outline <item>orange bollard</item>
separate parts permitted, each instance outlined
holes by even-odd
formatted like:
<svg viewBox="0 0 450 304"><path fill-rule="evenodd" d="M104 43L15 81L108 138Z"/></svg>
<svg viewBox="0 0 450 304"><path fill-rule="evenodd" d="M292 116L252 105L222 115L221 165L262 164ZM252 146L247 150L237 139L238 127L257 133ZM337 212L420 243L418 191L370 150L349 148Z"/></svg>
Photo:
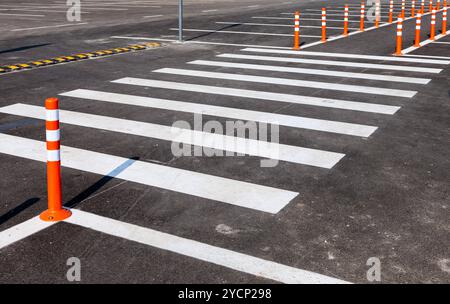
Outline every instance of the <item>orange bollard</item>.
<svg viewBox="0 0 450 304"><path fill-rule="evenodd" d="M420 47L420 40L421 22L421 15L422 14L418 13L416 19L416 24L415 37L415 41L414 46L416 47Z"/></svg>
<svg viewBox="0 0 450 304"><path fill-rule="evenodd" d="M411 17L415 17L415 0L410 0L412 1L411 4Z"/></svg>
<svg viewBox="0 0 450 304"><path fill-rule="evenodd" d="M425 12L425 0L421 0L421 11L420 9L422 16Z"/></svg>
<svg viewBox="0 0 450 304"><path fill-rule="evenodd" d="M344 31L343 35L346 36L348 35L348 23L349 13L349 9L348 5L345 5L344 12Z"/></svg>
<svg viewBox="0 0 450 304"><path fill-rule="evenodd" d="M59 112L58 99L56 98L49 98L45 101L46 115L46 134L47 156L47 178L48 200L48 209L40 214L40 218L45 221L50 221L54 222L63 220L71 216L71 211L62 207L61 175L60 148Z"/></svg>
<svg viewBox="0 0 450 304"><path fill-rule="evenodd" d="M364 26L365 10L365 6L364 2L361 3L361 7L360 24L360 31L364 31Z"/></svg>
<svg viewBox="0 0 450 304"><path fill-rule="evenodd" d="M443 8L442 25L442 35L446 35L447 31L447 8L445 5Z"/></svg>
<svg viewBox="0 0 450 304"><path fill-rule="evenodd" d="M294 45L293 49L295 50L299 50L300 48L300 25L299 27L300 19L300 12L297 11L295 14L295 24L294 29L295 27L294 38Z"/></svg>
<svg viewBox="0 0 450 304"><path fill-rule="evenodd" d="M430 40L435 40L435 33L436 17L436 9L433 8L432 10L431 21L430 36Z"/></svg>
<svg viewBox="0 0 450 304"><path fill-rule="evenodd" d="M379 27L380 15L380 2L378 1L376 1L375 14L375 27L377 28Z"/></svg>
<svg viewBox="0 0 450 304"><path fill-rule="evenodd" d="M397 21L397 33L396 46L396 50L395 55L400 56L402 55L402 26L403 20L400 14Z"/></svg>
<svg viewBox="0 0 450 304"><path fill-rule="evenodd" d="M433 0L429 0L429 11L431 14L433 7Z"/></svg>
<svg viewBox="0 0 450 304"><path fill-rule="evenodd" d="M394 3L393 5L393 0L390 0L389 7L389 23L392 23L393 21L393 9ZM423 1L425 0L421 0Z"/></svg>
<svg viewBox="0 0 450 304"><path fill-rule="evenodd" d="M436 7L438 11L440 8L440 0L437 0Z"/></svg>
<svg viewBox="0 0 450 304"><path fill-rule="evenodd" d="M322 8L322 18L321 16L322 24L322 36L321 40L322 42L326 42L326 8Z"/></svg>

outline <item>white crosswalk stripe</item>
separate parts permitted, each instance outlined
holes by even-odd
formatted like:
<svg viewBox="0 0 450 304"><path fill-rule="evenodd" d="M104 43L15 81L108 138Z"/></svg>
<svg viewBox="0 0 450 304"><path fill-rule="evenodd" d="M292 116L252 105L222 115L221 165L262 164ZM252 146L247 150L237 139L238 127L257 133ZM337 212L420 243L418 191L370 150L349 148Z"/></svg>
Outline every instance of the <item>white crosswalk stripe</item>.
<svg viewBox="0 0 450 304"><path fill-rule="evenodd" d="M370 94L411 98L418 92L416 91L391 89L379 87L375 87L352 85L339 84L333 83L310 81L299 80L282 78L268 77L238 74L210 72L182 69L164 68L153 71L153 72L179 75L201 77L218 79L222 79L246 82L254 82L274 84L292 86L313 88L327 90L333 90L351 92L356 92L366 94Z"/></svg>
<svg viewBox="0 0 450 304"><path fill-rule="evenodd" d="M140 161L135 161L125 170L118 172L118 168L131 160L125 158L76 148L61 146L61 166L82 171L103 175L178 192L256 210L272 213L277 213L293 199L299 194L295 192L209 175ZM46 162L46 151L45 142L4 134L0 134L0 153L42 162Z"/></svg>
<svg viewBox="0 0 450 304"><path fill-rule="evenodd" d="M141 86L153 87L194 92L212 94L223 95L274 101L298 104L340 109L383 114L393 114L401 108L397 106L393 106L343 100L308 96L278 93L274 93L263 91L257 91L241 89L237 89L215 86L198 85L190 83L185 83L164 81L127 77L113 81L114 83L118 83Z"/></svg>
<svg viewBox="0 0 450 304"><path fill-rule="evenodd" d="M450 60L423 59L407 58L396 56L379 56L359 54L339 53L321 52L303 51L281 50L269 50L258 48L245 48L240 51L250 52L267 53L277 54L302 55L312 56L327 57L339 58L362 59L366 60L389 61L413 63L429 64L446 65L450 64Z"/></svg>
<svg viewBox="0 0 450 304"><path fill-rule="evenodd" d="M60 122L75 125L134 135L159 139L178 143L182 143L214 149L256 156L307 165L315 166L330 169L345 156L344 154L281 144L218 134L191 130L168 126L95 115L70 111L60 110ZM13 105L0 108L0 112L10 114L17 115L39 119L44 119L45 115L45 108L30 105L20 104Z"/></svg>
<svg viewBox="0 0 450 304"><path fill-rule="evenodd" d="M430 83L431 79L424 78L410 77L394 76L378 74L362 73L345 72L330 70L299 68L278 66L249 64L219 61L199 60L188 62L190 64L211 66L220 67L231 68L250 69L266 71L281 72L304 74L339 77L363 79L384 81L417 84L425 84Z"/></svg>
<svg viewBox="0 0 450 304"><path fill-rule="evenodd" d="M263 61L285 62L294 63L300 63L318 65L325 65L347 67L361 68L376 69L384 70L403 71L409 72L432 73L440 73L443 69L421 67L417 67L397 65L375 64L371 63L357 62L342 61L328 60L320 60L300 58L284 57L268 56L252 55L230 54L225 53L217 55L219 57L224 58L245 59Z"/></svg>
<svg viewBox="0 0 450 304"><path fill-rule="evenodd" d="M112 93L97 91L79 89L60 94L62 96L73 97L85 99L132 105L133 106L149 107L174 111L178 111L236 119L247 121L253 121L271 124L277 124L290 127L313 130L332 133L368 137L378 128L373 126L310 118L255 111L226 107L215 106L196 103L183 102L171 100L145 97L133 95Z"/></svg>

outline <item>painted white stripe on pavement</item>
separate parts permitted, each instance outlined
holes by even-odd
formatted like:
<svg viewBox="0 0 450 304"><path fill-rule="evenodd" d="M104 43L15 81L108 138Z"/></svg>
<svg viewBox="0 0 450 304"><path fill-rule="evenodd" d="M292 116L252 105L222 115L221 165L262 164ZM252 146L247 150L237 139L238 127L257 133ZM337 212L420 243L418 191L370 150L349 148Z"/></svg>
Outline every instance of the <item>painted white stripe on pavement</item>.
<svg viewBox="0 0 450 304"><path fill-rule="evenodd" d="M178 111L236 119L244 121L254 121L272 124L279 124L285 126L333 133L367 137L371 135L378 127L356 124L295 116L233 108L208 105L196 103L183 102L171 100L151 98L132 95L112 93L97 91L79 89L68 92L59 95L63 96L79 98L138 106L155 108L174 111Z"/></svg>
<svg viewBox="0 0 450 304"><path fill-rule="evenodd" d="M255 26L284 27L289 27L293 28L294 26L295 25L279 24L257 23L249 23L229 22L214 22L217 24L221 24L238 25ZM321 28L321 26L302 25L301 27L304 28ZM330 27L330 26L326 28L329 29L337 29L341 30L344 28L342 27ZM357 28L348 28L352 30L357 30Z"/></svg>
<svg viewBox="0 0 450 304"><path fill-rule="evenodd" d="M282 34L276 33L256 32L248 32L238 31L218 30L213 30L193 29L183 29L183 31L188 32L197 32L216 33L231 34L252 35L273 36L277 36L290 37L294 35L295 34ZM313 38L319 38L322 36L312 35L302 35L302 37ZM176 28L172 28L169 30L174 31L178 31L178 29Z"/></svg>
<svg viewBox="0 0 450 304"><path fill-rule="evenodd" d="M307 96L277 93L239 89L211 86L199 85L188 83L173 82L145 79L126 77L111 82L133 85L153 87L211 94L223 95L274 101L316 106L333 108L366 112L393 115L401 107L360 102L323 98Z"/></svg>
<svg viewBox="0 0 450 304"><path fill-rule="evenodd" d="M219 79L248 82L266 83L291 86L312 88L350 92L356 92L366 94L370 94L388 96L392 96L408 98L412 98L418 91L391 89L379 87L375 87L352 85L333 83L310 81L282 78L268 77L238 74L213 72L208 72L196 70L165 68L154 70L153 72L169 74L208 78Z"/></svg>
<svg viewBox="0 0 450 304"><path fill-rule="evenodd" d="M47 222L43 221L37 216L22 223L2 231L0 231L0 249L1 249L23 239L45 229L56 223L54 222ZM4 148L0 145L0 151Z"/></svg>
<svg viewBox="0 0 450 304"><path fill-rule="evenodd" d="M241 253L203 243L147 228L104 217L78 210L72 209L73 214L65 222L91 229L103 233L125 239L131 241L165 250L178 254L221 266L260 277L284 283L299 284L337 284L350 283L345 281L277 263Z"/></svg>
<svg viewBox="0 0 450 304"><path fill-rule="evenodd" d="M281 144L219 134L185 129L162 125L129 120L97 115L61 110L61 122L74 125L146 137L198 146L225 151L246 154L266 158L279 160L330 169L345 156L344 154L300 147ZM0 108L0 113L5 113L15 115L41 119L41 115L44 108L36 106L21 104L16 104Z"/></svg>
<svg viewBox="0 0 450 304"><path fill-rule="evenodd" d="M293 20L293 18L283 17L274 17L264 16L258 17L260 16L251 17L254 19L264 19L283 20ZM321 19L317 18L301 18L301 21L321 21ZM339 22L343 23L343 20L337 19L328 19L325 21L330 22ZM349 23L353 22L356 23L360 23L360 20L348 20ZM370 22L366 21L368 23L372 23L374 22ZM303 27L303 26L304 25L300 26Z"/></svg>
<svg viewBox="0 0 450 304"><path fill-rule="evenodd" d="M356 62L336 61L328 60L321 60L298 58L283 57L269 56L247 55L233 54L221 54L216 56L218 57L240 59L244 59L264 61L284 62L323 65L339 66L348 67L365 68L387 70L391 70L412 72L433 73L440 73L442 69L419 67L400 66L394 65L374 64L370 63Z"/></svg>
<svg viewBox="0 0 450 304"><path fill-rule="evenodd" d="M141 161L135 161L124 170L119 169L131 159L65 146L61 147L62 166L78 170L116 178L173 191L252 209L275 214L279 211L298 195L299 193L215 176ZM0 134L0 153L38 161L46 163L46 146L44 142L4 134Z"/></svg>
<svg viewBox="0 0 450 304"><path fill-rule="evenodd" d="M25 28L13 29L10 31L24 31L33 30L49 28L67 27L72 26L77 26L89 24L87 22L83 22L83 23L64 24L57 25L45 26L35 27L29 28Z"/></svg>
<svg viewBox="0 0 450 304"><path fill-rule="evenodd" d="M305 74L328 76L363 79L384 81L419 84L428 84L432 79L410 77L392 76L388 75L376 74L356 73L328 70L315 69L297 68L278 66L247 64L229 62L201 60L196 60L188 63L191 64L213 66L221 67L249 69L270 71L279 72L283 72Z"/></svg>
<svg viewBox="0 0 450 304"><path fill-rule="evenodd" d="M408 58L389 56L377 56L373 55L353 54L342 53L320 52L304 51L282 50L267 50L256 48L245 48L240 51L265 53L280 54L298 55L317 56L339 58L349 58L354 59L373 60L386 61L405 62L416 63L435 64L446 65L450 64L450 61L446 60L438 60L420 59Z"/></svg>

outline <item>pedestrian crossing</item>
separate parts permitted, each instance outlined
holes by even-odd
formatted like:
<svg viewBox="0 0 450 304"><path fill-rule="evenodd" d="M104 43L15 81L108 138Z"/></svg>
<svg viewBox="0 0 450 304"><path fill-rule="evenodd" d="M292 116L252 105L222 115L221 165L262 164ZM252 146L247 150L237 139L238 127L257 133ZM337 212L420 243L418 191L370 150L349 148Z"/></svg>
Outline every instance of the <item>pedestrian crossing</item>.
<svg viewBox="0 0 450 304"><path fill-rule="evenodd" d="M363 55L250 48L246 48L232 53L221 53L212 58L199 58L185 62L182 66L166 66L139 76L131 75L117 79L111 79L106 89L99 90L88 85L60 93L62 104L60 119L65 128L81 127L91 131L94 137L102 135L102 131L130 136L134 140L146 139L171 143L179 143L265 159L277 160L288 166L307 167L313 172L328 172L335 169L346 157L346 151L352 151L352 143L361 145L363 139L369 139L374 136L383 136L383 128L374 123L396 119L395 114L418 94L450 61L442 60ZM189 170L143 160L137 160L74 146L61 146L62 167L124 180L181 194L199 199L196 203L222 204L228 208L244 208L252 212L261 212L275 215L303 196L301 191L249 180L244 181L228 176L225 171L222 176L200 172L202 168ZM89 107L82 107L93 101L136 108L141 110L156 109L178 113L199 114L228 119L271 124L286 127L281 132L290 132L292 128L301 136L305 130L323 133L336 138L344 135L350 144L345 147L320 148L322 144L318 136L316 142L281 143L170 126L173 121L163 124L91 113ZM0 133L0 153L38 162L46 162L45 142L24 137ZM45 120L45 108L17 102L0 108L1 114ZM206 254L203 260L253 274L260 272L239 266L236 261L227 262L212 254ZM73 223L117 236L122 234L103 226L84 222L74 216ZM218 96L232 97L244 107L208 104ZM175 92L184 96L195 95L195 103L189 98L168 99L153 95L154 89L171 96ZM167 244L159 240L136 238L144 243L160 248L171 250ZM285 106L295 109L314 108L314 112L303 111L286 114L277 112ZM176 247L172 250L202 260L200 254ZM65 108L64 99L80 105L84 112ZM264 275L269 278L279 278L273 273L286 266L276 264L276 269ZM132 226L148 235L160 235L156 231ZM321 97L318 92L332 92L333 98ZM344 117L352 121L342 121L339 111L352 114ZM254 257L244 256L251 264L256 261ZM203 248L189 240L190 247ZM326 116L335 116L335 120L323 118L322 113ZM230 258L240 257L231 251ZM121 221L113 225L127 225ZM214 247L214 252L225 252ZM320 80L310 80L311 75ZM351 159L344 165L351 166ZM269 104L274 108L263 108ZM368 117L374 118L370 124ZM383 75L380 70L389 72ZM296 269L287 269L296 273Z"/></svg>

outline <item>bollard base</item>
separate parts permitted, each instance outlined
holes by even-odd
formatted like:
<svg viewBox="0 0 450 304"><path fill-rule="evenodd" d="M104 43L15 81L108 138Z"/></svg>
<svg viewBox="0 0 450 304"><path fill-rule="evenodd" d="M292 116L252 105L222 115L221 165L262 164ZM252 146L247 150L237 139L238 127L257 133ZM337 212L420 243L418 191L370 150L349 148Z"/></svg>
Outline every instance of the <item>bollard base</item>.
<svg viewBox="0 0 450 304"><path fill-rule="evenodd" d="M40 217L41 220L49 222L56 222L61 221L65 219L70 217L72 214L73 213L69 210L64 208L59 210L54 211L50 210L47 210L41 213L39 217Z"/></svg>

